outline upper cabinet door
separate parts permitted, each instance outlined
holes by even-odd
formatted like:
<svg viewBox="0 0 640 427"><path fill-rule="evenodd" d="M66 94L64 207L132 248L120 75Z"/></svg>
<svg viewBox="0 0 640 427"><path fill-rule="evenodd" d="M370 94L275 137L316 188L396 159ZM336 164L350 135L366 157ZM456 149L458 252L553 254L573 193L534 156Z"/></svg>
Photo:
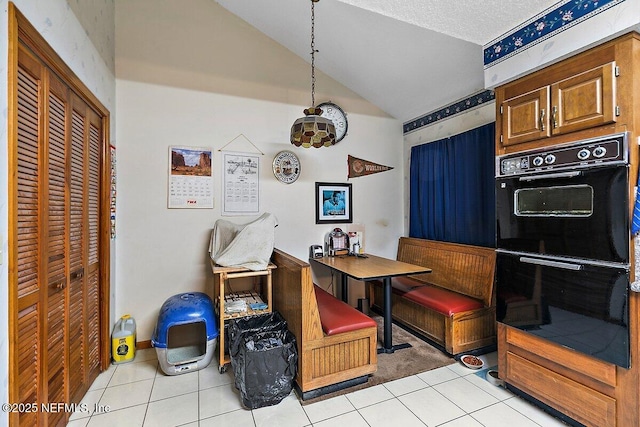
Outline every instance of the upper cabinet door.
<svg viewBox="0 0 640 427"><path fill-rule="evenodd" d="M616 121L615 106L615 62L609 63L561 81L552 85L552 110L551 115L552 133L556 135L599 126Z"/></svg>
<svg viewBox="0 0 640 427"><path fill-rule="evenodd" d="M503 116L502 125L503 145L506 146L525 142L547 137L551 136L549 122L549 87L546 86L510 99L505 100L502 104L502 112Z"/></svg>

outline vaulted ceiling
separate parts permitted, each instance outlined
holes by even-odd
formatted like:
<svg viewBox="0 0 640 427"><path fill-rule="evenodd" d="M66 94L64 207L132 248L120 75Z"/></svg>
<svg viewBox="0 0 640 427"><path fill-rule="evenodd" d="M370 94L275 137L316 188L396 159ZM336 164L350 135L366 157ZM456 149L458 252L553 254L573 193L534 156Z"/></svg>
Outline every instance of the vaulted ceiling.
<svg viewBox="0 0 640 427"><path fill-rule="evenodd" d="M466 97L484 89L483 64L483 46L555 4L557 0L360 0L321 0L315 4L315 46L318 51L315 61L317 68L394 117L405 122ZM220 5L307 61L311 60L311 0L216 0Z"/></svg>

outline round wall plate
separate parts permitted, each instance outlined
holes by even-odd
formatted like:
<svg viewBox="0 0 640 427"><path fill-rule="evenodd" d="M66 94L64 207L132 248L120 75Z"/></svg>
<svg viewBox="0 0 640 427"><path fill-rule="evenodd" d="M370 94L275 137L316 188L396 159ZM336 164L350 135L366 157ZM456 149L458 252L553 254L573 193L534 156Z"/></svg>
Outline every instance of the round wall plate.
<svg viewBox="0 0 640 427"><path fill-rule="evenodd" d="M288 150L283 150L276 154L273 160L272 165L274 175L281 183L290 184L296 181L300 174L300 161L296 154Z"/></svg>

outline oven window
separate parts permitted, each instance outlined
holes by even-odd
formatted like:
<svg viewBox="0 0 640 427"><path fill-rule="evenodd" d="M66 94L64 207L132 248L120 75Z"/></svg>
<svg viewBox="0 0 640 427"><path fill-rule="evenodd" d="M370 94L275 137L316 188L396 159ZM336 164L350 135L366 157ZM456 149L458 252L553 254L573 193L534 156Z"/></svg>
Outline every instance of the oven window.
<svg viewBox="0 0 640 427"><path fill-rule="evenodd" d="M593 211L593 188L588 185L577 185L573 186L567 186L528 188L516 190L514 197L514 208L516 216L543 216L566 217L587 217L592 215Z"/></svg>

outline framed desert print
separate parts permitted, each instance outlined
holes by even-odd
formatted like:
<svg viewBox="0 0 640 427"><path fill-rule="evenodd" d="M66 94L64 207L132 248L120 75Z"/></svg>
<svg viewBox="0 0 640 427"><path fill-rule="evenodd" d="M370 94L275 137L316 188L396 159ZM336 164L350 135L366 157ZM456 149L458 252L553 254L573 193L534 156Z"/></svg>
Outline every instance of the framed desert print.
<svg viewBox="0 0 640 427"><path fill-rule="evenodd" d="M352 185L340 183L328 183L316 182L316 189L315 193L316 201L316 224L343 223L353 223L352 206Z"/></svg>

